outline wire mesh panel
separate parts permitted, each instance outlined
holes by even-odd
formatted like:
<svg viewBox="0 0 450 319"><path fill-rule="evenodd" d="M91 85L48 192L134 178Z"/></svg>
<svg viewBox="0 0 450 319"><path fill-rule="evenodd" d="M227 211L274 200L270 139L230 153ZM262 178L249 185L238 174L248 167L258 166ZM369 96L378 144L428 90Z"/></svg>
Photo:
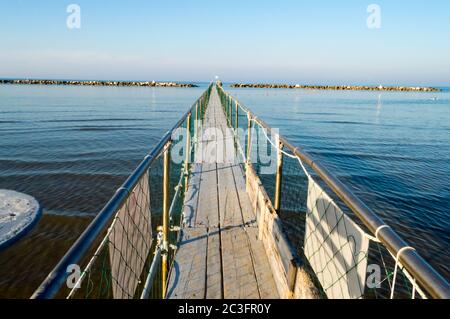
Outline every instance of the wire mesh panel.
<svg viewBox="0 0 450 319"><path fill-rule="evenodd" d="M300 167L298 159L286 156L283 156L282 176L280 198L280 207L279 214L284 226L286 232L290 240L294 247L299 247L298 251L302 253L305 234L305 221L307 210L308 178L305 173ZM284 152L288 150L283 147Z"/></svg>
<svg viewBox="0 0 450 319"><path fill-rule="evenodd" d="M278 144L277 136L271 131L264 128L253 120L254 124L252 128L250 143L251 147L250 160L269 197L273 203L275 199L275 186L276 180L277 158L277 149L272 146Z"/></svg>
<svg viewBox="0 0 450 319"><path fill-rule="evenodd" d="M361 298L364 293L365 282L369 241L364 231L351 221L317 183L309 177L308 200L306 222L306 228L304 252L321 283L324 290L329 298L348 299Z"/></svg>
<svg viewBox="0 0 450 319"><path fill-rule="evenodd" d="M240 163L245 163L246 161L246 153L248 145L248 114L240 107L239 106L238 113L238 120L237 137L236 141L237 141L238 152ZM244 172L246 168L243 164L242 168Z"/></svg>
<svg viewBox="0 0 450 319"><path fill-rule="evenodd" d="M109 244L109 249L111 269L113 297L117 299L132 298L137 286L152 243L152 231L151 222L149 181L147 172L139 182L135 189L133 190L125 204L119 211L112 227Z"/></svg>
<svg viewBox="0 0 450 319"><path fill-rule="evenodd" d="M153 235L156 230L152 221L151 202L156 200L150 197L150 193L158 199L158 186L161 182L152 184L152 167L158 168L158 161L155 161L154 165L142 175L138 182L116 214L105 236L83 270L81 276L69 292L68 297L73 298L87 298L104 299L108 298L123 299L136 298L142 291L146 275L153 259L153 253L157 244Z"/></svg>

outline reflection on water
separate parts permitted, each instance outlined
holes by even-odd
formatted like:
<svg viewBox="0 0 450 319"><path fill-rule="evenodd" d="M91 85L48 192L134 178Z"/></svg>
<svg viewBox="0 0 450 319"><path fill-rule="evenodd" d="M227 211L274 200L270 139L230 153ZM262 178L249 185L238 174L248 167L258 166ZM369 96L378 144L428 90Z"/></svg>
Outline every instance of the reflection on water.
<svg viewBox="0 0 450 319"><path fill-rule="evenodd" d="M377 109L375 120L375 124L380 124L380 119L382 107L383 106L382 101L382 96L380 93L378 96L378 101L376 111Z"/></svg>

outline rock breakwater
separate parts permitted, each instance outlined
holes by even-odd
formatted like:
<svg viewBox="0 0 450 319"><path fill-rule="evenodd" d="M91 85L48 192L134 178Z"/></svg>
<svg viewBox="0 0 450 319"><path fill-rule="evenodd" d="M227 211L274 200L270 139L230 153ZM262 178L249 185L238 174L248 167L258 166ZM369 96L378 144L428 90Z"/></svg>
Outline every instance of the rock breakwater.
<svg viewBox="0 0 450 319"><path fill-rule="evenodd" d="M387 91L410 92L437 92L441 91L440 89L431 87L419 87L397 86L332 86L312 85L286 84L250 84L236 83L231 85L232 88L254 88L277 89L299 89L322 90L336 90L341 91L345 90L352 91Z"/></svg>
<svg viewBox="0 0 450 319"><path fill-rule="evenodd" d="M61 85L84 86L109 86L132 87L169 87L190 88L197 87L197 85L187 83L167 82L161 82L149 81L145 82L127 81L87 81L65 80L52 80L30 79L19 79L15 80L11 79L0 79L0 84L25 85Z"/></svg>

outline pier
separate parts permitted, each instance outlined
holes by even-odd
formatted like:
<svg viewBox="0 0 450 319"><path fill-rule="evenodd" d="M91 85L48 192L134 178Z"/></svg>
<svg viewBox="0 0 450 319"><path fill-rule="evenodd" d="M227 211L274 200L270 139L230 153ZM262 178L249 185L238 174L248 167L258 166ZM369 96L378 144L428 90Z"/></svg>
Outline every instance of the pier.
<svg viewBox="0 0 450 319"><path fill-rule="evenodd" d="M147 156L120 188L34 293L32 298L105 298L126 299L136 298L211 299L296 299L319 298L353 299L368 298L450 298L449 283L393 230L314 157L293 145L217 84L212 84ZM265 174L261 154L271 154L270 169ZM378 270L371 266L378 264L380 281L375 283L370 276ZM183 148L180 162L180 144Z"/></svg>
<svg viewBox="0 0 450 319"><path fill-rule="evenodd" d="M258 231L255 214L246 191L244 174L238 162L226 158L218 149L227 144L226 137L229 129L217 92L213 90L205 115L202 137L196 146L203 151L195 153L197 154L184 204L184 217L186 221L170 276L168 288L168 298L179 298L183 299L198 298L254 299L279 297L263 243L258 240Z"/></svg>

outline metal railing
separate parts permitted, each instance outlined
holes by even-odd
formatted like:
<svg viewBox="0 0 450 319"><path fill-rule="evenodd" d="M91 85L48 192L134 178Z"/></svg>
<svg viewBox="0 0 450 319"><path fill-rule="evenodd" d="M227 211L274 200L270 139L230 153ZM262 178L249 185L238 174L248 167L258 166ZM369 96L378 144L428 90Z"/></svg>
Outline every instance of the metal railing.
<svg viewBox="0 0 450 319"><path fill-rule="evenodd" d="M258 161L253 159L251 154L252 144L252 139L256 138L255 130L260 130L276 150L277 156L276 172L271 176L259 176L264 186L271 195L273 206L287 226L292 226L290 239L297 242L299 249L299 254L304 254L303 242L298 238L299 232L305 232L305 215L307 198L302 204L298 198L307 195L309 177L314 176L313 180L317 180L322 184L327 193L343 206L354 220L368 231L372 243L367 258L372 259L377 258L376 262L383 264L385 272L385 278L381 281L386 285L385 292L381 297L391 298L404 297L408 294L414 298L418 295L423 298L450 298L450 287L446 279L434 269L388 225L380 218L347 187L320 163L309 154L300 148L293 145L280 135L271 133L271 127L257 117L254 113L225 91L219 84L218 89L224 111L227 117L229 126L235 130L237 143L243 162L254 166L258 170ZM377 296L378 292L371 293L364 291L361 297ZM406 283L399 283L399 272L403 273ZM388 256L393 258L388 261Z"/></svg>
<svg viewBox="0 0 450 319"><path fill-rule="evenodd" d="M34 293L32 299L62 298L165 298L168 272L174 256L175 245L178 240L180 226L183 222L182 205L194 140L190 138L196 131L197 122L203 120L213 85L211 84L199 99L163 137L152 151L144 159L137 168L113 196ZM171 163L172 134L179 128L187 129L186 157L183 164ZM195 119L196 125L192 125Z"/></svg>

